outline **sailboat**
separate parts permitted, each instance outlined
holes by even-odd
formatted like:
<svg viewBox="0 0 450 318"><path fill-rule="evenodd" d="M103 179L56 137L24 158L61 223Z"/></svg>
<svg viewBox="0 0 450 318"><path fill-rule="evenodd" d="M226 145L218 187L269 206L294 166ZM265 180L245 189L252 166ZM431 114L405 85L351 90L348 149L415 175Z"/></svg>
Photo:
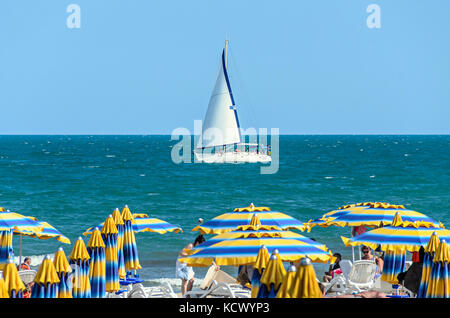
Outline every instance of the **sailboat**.
<svg viewBox="0 0 450 318"><path fill-rule="evenodd" d="M256 143L246 143L242 142L241 130L236 106L229 80L227 65L227 59L229 42L227 39L223 50L216 81L213 91L211 95L207 111L203 123L202 132L197 147L194 151L195 158L197 162L210 163L271 163L271 155L269 147Z"/></svg>

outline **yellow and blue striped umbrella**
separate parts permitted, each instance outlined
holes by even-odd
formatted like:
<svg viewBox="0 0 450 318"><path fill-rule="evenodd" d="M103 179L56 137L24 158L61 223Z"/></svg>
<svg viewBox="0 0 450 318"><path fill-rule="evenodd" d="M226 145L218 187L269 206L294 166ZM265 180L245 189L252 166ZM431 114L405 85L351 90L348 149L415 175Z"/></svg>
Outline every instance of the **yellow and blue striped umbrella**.
<svg viewBox="0 0 450 318"><path fill-rule="evenodd" d="M445 239L441 239L440 243L435 253L428 283L428 286L426 294L426 298L450 298L450 277L449 273L450 269L450 251Z"/></svg>
<svg viewBox="0 0 450 318"><path fill-rule="evenodd" d="M51 260L50 256L47 255L42 262L36 275L34 281L34 285L31 294L31 298L58 298L58 288L60 281L54 265Z"/></svg>
<svg viewBox="0 0 450 318"><path fill-rule="evenodd" d="M134 270L138 270L142 268L139 262L138 253L133 227L134 219L127 205L123 209L121 214L124 224L124 228L123 251L124 255L125 269L128 271Z"/></svg>
<svg viewBox="0 0 450 318"><path fill-rule="evenodd" d="M226 213L218 216L209 221L196 227L191 231L199 231L203 234L219 234L234 230L239 226L250 224L252 217L256 213L260 220L262 225L275 226L283 230L296 229L303 231L305 228L302 222L292 217L281 212L272 211L267 207L255 207L252 203L249 207L243 208L237 208L232 212Z"/></svg>
<svg viewBox="0 0 450 318"><path fill-rule="evenodd" d="M89 273L91 288L91 298L104 298L106 295L106 275L105 252L105 245L101 235L100 231L97 227L93 232L87 245L87 249L90 256L90 269Z"/></svg>
<svg viewBox="0 0 450 318"><path fill-rule="evenodd" d="M5 284L7 286L9 298L23 298L23 291L25 290L25 286L18 274L18 272L16 266L12 260L9 260L4 268L3 273Z"/></svg>
<svg viewBox="0 0 450 318"><path fill-rule="evenodd" d="M260 280L260 287L258 291L257 298L276 298L277 293L280 288L282 282L285 275L286 275L286 271L278 255L274 252L270 257L269 261L266 268L263 273Z"/></svg>
<svg viewBox="0 0 450 318"><path fill-rule="evenodd" d="M405 251L416 252L423 246L427 246L431 236L435 231L439 236L441 238L450 239L450 231L443 228L431 228L410 226L404 227L397 225L403 224L401 215L397 215L392 225L383 227L369 231L354 237L350 238L341 237L346 246L350 246L365 245L370 247L375 250L379 246L382 251L392 251L397 253L401 253Z"/></svg>
<svg viewBox="0 0 450 318"><path fill-rule="evenodd" d="M8 289L4 279L3 276L2 272L0 272L0 298L9 298Z"/></svg>
<svg viewBox="0 0 450 318"><path fill-rule="evenodd" d="M290 265L288 269L286 274L283 279L281 286L276 296L276 298L291 298L290 293L290 291L294 283L296 274L296 268L294 265Z"/></svg>
<svg viewBox="0 0 450 318"><path fill-rule="evenodd" d="M42 232L43 229L41 224L40 224L31 218L18 213L3 209L3 211L0 211L0 231L5 230L21 230L35 232Z"/></svg>
<svg viewBox="0 0 450 318"><path fill-rule="evenodd" d="M392 251L388 251L385 253L382 273L380 279L387 282L391 284L399 284L397 277L398 274L405 271L406 257L406 251L400 252L399 253Z"/></svg>
<svg viewBox="0 0 450 318"><path fill-rule="evenodd" d="M69 264L74 265L74 279L72 292L73 298L91 298L91 288L89 276L90 268L90 257L83 240L80 236L75 243L73 249L69 258Z"/></svg>
<svg viewBox="0 0 450 318"><path fill-rule="evenodd" d="M121 215L120 211L116 208L113 212L112 216L118 231L117 238L117 242L118 264L118 268L119 278L121 279L125 279L126 275L123 246L124 246L124 222Z"/></svg>
<svg viewBox="0 0 450 318"><path fill-rule="evenodd" d="M63 249L59 247L55 254L53 263L60 282L58 286L58 291L57 298L73 298L71 290L69 286L69 275L72 271Z"/></svg>
<svg viewBox="0 0 450 318"><path fill-rule="evenodd" d="M4 230L0 231L0 269L1 271L9 259L14 259L14 255L12 241L12 234L11 230Z"/></svg>
<svg viewBox="0 0 450 318"><path fill-rule="evenodd" d="M392 223L396 214L399 213L402 218L403 222L400 226L429 227L441 227L440 223L425 215L416 211L407 209L402 205L395 205L387 203L373 202L366 202L343 206L336 210L327 213L317 219L308 221L305 225L309 230L315 226L327 227L332 225L344 227L345 226L366 226L375 227L388 225Z"/></svg>
<svg viewBox="0 0 450 318"><path fill-rule="evenodd" d="M110 293L118 291L120 288L119 279L118 262L117 241L118 231L114 221L112 215L109 215L105 221L101 231L102 237L105 244L105 269L106 283L105 290Z"/></svg>
<svg viewBox="0 0 450 318"><path fill-rule="evenodd" d="M295 278L288 293L289 293L290 298L322 298L322 293L319 287L313 265L308 258L301 259L298 267Z"/></svg>
<svg viewBox="0 0 450 318"><path fill-rule="evenodd" d="M256 298L259 290L261 277L269 261L270 257L269 253L266 247L262 246L259 250L255 263L253 266L254 269L253 274L251 280L251 298Z"/></svg>
<svg viewBox="0 0 450 318"><path fill-rule="evenodd" d="M178 233L182 232L182 228L164 221L157 218L152 218L145 214L133 214L134 221L133 226L133 230L138 233L141 232L155 232L160 234L164 234L168 232L173 232Z"/></svg>
<svg viewBox="0 0 450 318"><path fill-rule="evenodd" d="M431 237L427 245L424 250L422 273L420 285L417 294L417 298L425 298L427 292L428 284L434 257L436 251L440 243L440 240L436 232L434 232Z"/></svg>
<svg viewBox="0 0 450 318"><path fill-rule="evenodd" d="M42 231L39 232L27 230L14 229L14 234L19 234L29 236L35 238L42 239L47 240L45 239L55 238L60 242L67 244L71 244L70 240L58 230L47 222L43 221L40 221L33 217L27 217L35 221L42 227Z"/></svg>

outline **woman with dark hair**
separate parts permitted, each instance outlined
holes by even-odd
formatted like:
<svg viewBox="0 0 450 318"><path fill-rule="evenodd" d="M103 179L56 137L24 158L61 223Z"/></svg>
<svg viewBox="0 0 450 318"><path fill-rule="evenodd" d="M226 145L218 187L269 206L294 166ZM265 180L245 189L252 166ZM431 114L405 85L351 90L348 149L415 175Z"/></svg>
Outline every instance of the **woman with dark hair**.
<svg viewBox="0 0 450 318"><path fill-rule="evenodd" d="M181 279L181 292L183 296L187 291L191 291L193 286L194 280L194 272L192 268L185 263L180 262L177 258L176 265L176 276ZM178 255L178 259L179 258L185 257L189 255L188 251L205 241L204 235L200 235L195 238L194 244L190 243L183 248Z"/></svg>

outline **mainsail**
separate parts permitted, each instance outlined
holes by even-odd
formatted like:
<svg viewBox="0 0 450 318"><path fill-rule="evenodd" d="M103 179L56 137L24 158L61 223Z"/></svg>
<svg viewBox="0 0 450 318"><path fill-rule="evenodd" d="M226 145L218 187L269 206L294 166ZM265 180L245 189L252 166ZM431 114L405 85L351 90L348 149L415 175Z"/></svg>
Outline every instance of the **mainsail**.
<svg viewBox="0 0 450 318"><path fill-rule="evenodd" d="M227 145L239 143L241 142L240 128L236 109L227 72L227 52L228 40L222 54L221 62L219 68L215 86L211 95L206 115L203 123L202 134L199 144L199 148L211 147Z"/></svg>

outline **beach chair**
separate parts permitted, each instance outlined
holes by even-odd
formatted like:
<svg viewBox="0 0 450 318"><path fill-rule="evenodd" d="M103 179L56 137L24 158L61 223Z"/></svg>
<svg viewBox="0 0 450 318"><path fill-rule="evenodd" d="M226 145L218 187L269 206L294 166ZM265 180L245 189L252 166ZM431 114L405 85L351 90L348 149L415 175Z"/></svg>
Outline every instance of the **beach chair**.
<svg viewBox="0 0 450 318"><path fill-rule="evenodd" d="M19 273L18 274L24 284L26 285L32 282L33 282L37 272L34 270L21 270L17 272Z"/></svg>
<svg viewBox="0 0 450 318"><path fill-rule="evenodd" d="M352 267L353 265L351 261L349 260L341 260L339 264L342 272L342 274L335 274L333 278L328 283L324 282L320 283L325 286L324 291L325 295L329 292L333 292L339 295L344 293L346 289L346 283Z"/></svg>
<svg viewBox="0 0 450 318"><path fill-rule="evenodd" d="M376 263L372 260L359 260L354 262L349 274L346 280L346 287L344 293L346 294L354 292L359 292L373 288L375 284L375 276L377 269Z"/></svg>
<svg viewBox="0 0 450 318"><path fill-rule="evenodd" d="M148 287L147 290L147 298L179 298L178 296L173 290L172 286L167 282L162 282L160 286L156 287Z"/></svg>

